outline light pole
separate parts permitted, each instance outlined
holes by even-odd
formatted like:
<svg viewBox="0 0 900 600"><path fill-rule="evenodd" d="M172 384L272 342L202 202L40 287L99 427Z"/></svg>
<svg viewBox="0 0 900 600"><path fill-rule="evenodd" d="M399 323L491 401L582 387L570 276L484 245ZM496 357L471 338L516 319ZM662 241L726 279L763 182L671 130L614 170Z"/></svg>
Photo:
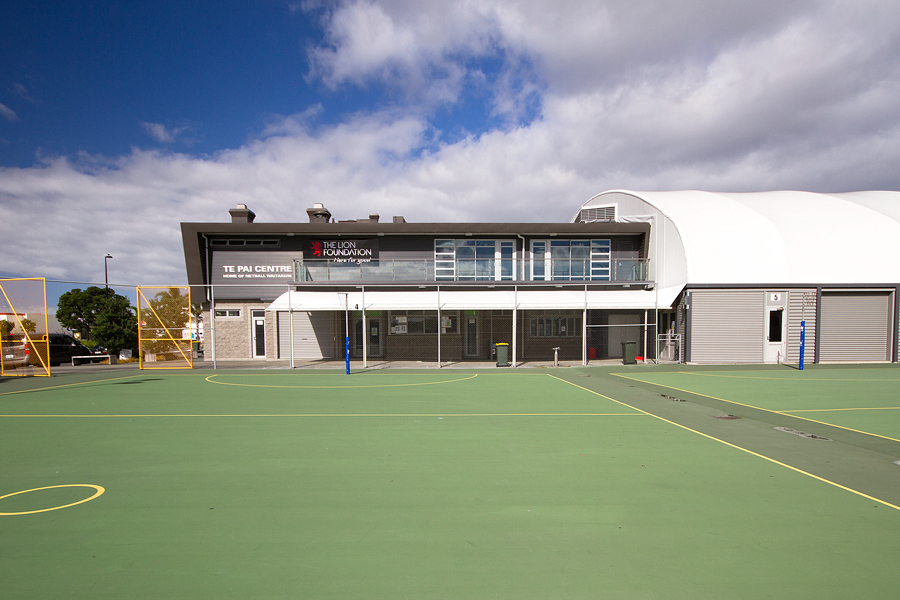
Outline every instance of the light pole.
<svg viewBox="0 0 900 600"><path fill-rule="evenodd" d="M105 283L105 286L108 291L108 259L114 258L109 254L107 254L104 258Z"/></svg>

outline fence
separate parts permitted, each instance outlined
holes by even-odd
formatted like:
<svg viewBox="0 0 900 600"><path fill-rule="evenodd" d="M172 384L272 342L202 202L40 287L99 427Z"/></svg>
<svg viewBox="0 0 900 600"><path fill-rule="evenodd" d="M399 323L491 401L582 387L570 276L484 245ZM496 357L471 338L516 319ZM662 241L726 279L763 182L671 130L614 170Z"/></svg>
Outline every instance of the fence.
<svg viewBox="0 0 900 600"><path fill-rule="evenodd" d="M429 259L384 259L368 262L342 262L331 260L304 260L295 262L296 279L301 282L422 282L453 281L555 281L634 282L647 281L649 273L649 259L628 258L607 258L602 261L588 259L550 259L537 263L539 268L535 268L535 263L532 259L473 258L469 260L458 258L446 262Z"/></svg>
<svg viewBox="0 0 900 600"><path fill-rule="evenodd" d="M599 286L592 283L563 282L520 284L483 282L349 284L291 283L150 287L113 285L136 305L140 332L135 356L144 368L192 368L194 359L216 366L229 361L279 361L287 367L344 362L347 357L365 367L404 363L439 366L457 363L495 363L498 345L502 345L510 364L552 364L555 355L564 363L589 364L593 361L623 360L627 351L651 361L658 357L654 292L642 284L637 290ZM83 282L51 282L55 284L90 285ZM636 298L645 304L635 309Z"/></svg>

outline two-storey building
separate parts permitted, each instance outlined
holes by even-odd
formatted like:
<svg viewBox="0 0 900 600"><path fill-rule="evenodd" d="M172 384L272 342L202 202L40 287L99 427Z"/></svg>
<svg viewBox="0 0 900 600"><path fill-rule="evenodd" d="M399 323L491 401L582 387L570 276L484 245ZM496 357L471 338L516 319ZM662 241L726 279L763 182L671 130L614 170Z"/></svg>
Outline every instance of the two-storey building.
<svg viewBox="0 0 900 600"><path fill-rule="evenodd" d="M408 223L402 216L382 223L378 216L337 223L322 204L307 209L308 223L255 223L253 212L243 205L231 210L231 223L182 223L188 278L203 302L206 357L224 359L342 360L345 338L349 331L351 359L438 363L494 360L493 344L508 344L511 364L559 360L587 362L633 354L653 359L707 363L798 363L802 336L806 362L897 362L900 313L900 192L825 194L792 191L728 194L693 191L671 192L608 191L589 199L567 223Z"/></svg>
<svg viewBox="0 0 900 600"><path fill-rule="evenodd" d="M633 342L639 355L655 352L655 311L658 306L671 306L678 289L660 295L648 257L651 223L603 219L571 223L408 223L402 216L383 223L377 215L354 221L335 221L327 208L319 204L307 210L308 223L257 223L253 212L243 205L231 210L231 223L182 223L188 278L203 302L206 356L221 359L292 359L296 361L344 358L344 337L349 330L351 359L436 362L493 361L494 343L509 344L510 363L553 360L556 347L560 361L622 357L624 341Z"/></svg>

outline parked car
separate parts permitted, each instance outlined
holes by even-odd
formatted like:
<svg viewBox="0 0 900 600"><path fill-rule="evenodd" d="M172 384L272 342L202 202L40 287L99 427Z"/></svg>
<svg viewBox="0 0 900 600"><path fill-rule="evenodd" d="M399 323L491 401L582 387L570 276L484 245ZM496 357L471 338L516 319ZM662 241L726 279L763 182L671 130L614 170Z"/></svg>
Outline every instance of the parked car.
<svg viewBox="0 0 900 600"><path fill-rule="evenodd" d="M65 362L69 362L73 356L88 356L92 354L86 346L70 335L50 333L47 337L47 346L49 350L49 360L40 358L41 351L44 347L44 335L37 339L33 339L31 343L23 336L8 336L3 339L2 350L3 369L17 368L27 366L39 366L43 363L49 362L49 366L57 366Z"/></svg>
<svg viewBox="0 0 900 600"><path fill-rule="evenodd" d="M2 339L0 359L4 369L11 369L21 367L29 364L29 358L30 350L27 345L23 336L19 335L6 335Z"/></svg>
<svg viewBox="0 0 900 600"><path fill-rule="evenodd" d="M64 334L56 334L50 333L49 340L50 366L57 366L64 362L71 362L72 356L88 356L92 354L91 350L74 337Z"/></svg>

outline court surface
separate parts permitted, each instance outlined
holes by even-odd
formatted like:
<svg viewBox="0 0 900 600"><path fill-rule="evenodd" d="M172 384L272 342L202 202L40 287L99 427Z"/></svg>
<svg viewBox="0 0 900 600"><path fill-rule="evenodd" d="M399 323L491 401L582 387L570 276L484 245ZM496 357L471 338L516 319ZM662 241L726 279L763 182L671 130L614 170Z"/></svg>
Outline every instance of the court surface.
<svg viewBox="0 0 900 600"><path fill-rule="evenodd" d="M4 598L808 598L893 597L900 584L900 485L897 368L663 368L617 368L384 371L360 373L267 371L111 372L0 380L0 552Z"/></svg>

